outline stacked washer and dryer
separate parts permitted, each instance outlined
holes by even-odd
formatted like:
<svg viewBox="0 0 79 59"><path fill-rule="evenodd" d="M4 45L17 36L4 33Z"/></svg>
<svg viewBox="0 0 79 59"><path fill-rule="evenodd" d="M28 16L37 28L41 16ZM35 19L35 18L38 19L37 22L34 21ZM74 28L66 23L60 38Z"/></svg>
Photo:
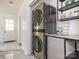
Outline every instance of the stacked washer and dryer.
<svg viewBox="0 0 79 59"><path fill-rule="evenodd" d="M42 1L38 1L37 3L32 6L32 10L33 18L32 17L33 21L33 54L35 55L36 59L45 59L45 55L44 50L45 49L44 42L44 27L43 22L44 24L43 19L43 5L44 5Z"/></svg>
<svg viewBox="0 0 79 59"><path fill-rule="evenodd" d="M37 7L34 11L34 18L36 18L34 21L34 39L36 43L35 42L36 46L35 44L35 49L34 53L36 57L36 59L44 59L44 36L43 29L43 25L42 12L43 14L42 9L42 5L39 5L40 8ZM37 19L38 19L38 20L37 21Z"/></svg>
<svg viewBox="0 0 79 59"><path fill-rule="evenodd" d="M32 53L34 54L35 57L36 57L36 59L46 59L47 58L47 43L46 42L48 42L46 41L46 36L45 36L45 33L53 33L56 32L55 30L56 30L56 23L55 22L56 19L54 17L56 16L53 16L53 14L56 15L54 12L55 11L56 11L55 8L53 8L52 6L49 5L46 5L46 3L43 0L37 0L36 2L33 3L33 4L31 4L31 8L32 8L32 26L33 28L32 29L33 30L32 34L33 34L33 40L32 40L32 44L33 46L32 47L33 47L33 52ZM50 16L51 12L52 12L52 16ZM51 29L51 31L49 29ZM53 16L53 17L52 16ZM53 22L54 22L54 23Z"/></svg>

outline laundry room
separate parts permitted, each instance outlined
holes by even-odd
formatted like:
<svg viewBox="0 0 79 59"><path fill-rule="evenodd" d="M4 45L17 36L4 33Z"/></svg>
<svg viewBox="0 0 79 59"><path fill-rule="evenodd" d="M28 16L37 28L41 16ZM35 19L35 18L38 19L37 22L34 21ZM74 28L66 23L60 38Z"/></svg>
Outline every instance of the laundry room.
<svg viewBox="0 0 79 59"><path fill-rule="evenodd" d="M0 59L79 59L79 0L0 0Z"/></svg>

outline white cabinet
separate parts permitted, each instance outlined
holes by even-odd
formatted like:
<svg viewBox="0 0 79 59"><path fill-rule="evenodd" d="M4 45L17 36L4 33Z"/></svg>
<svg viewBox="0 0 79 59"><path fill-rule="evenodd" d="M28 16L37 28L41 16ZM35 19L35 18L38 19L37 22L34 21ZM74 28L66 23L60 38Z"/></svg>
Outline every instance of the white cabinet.
<svg viewBox="0 0 79 59"><path fill-rule="evenodd" d="M47 51L48 59L64 59L64 39L56 38L52 37L48 37L47 41L48 39L48 48L47 50L48 52Z"/></svg>

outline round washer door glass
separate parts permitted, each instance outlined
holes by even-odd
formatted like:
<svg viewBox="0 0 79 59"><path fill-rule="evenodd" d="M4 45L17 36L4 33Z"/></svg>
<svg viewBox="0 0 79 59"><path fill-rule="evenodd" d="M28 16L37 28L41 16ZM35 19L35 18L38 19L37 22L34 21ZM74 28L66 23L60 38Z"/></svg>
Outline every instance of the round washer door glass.
<svg viewBox="0 0 79 59"><path fill-rule="evenodd" d="M36 36L34 36L34 44L35 42L34 47L36 52L39 53L42 51L43 42L42 41L40 37Z"/></svg>
<svg viewBox="0 0 79 59"><path fill-rule="evenodd" d="M33 21L35 26L37 26L41 24L42 20L42 11L38 9L34 11L33 14Z"/></svg>

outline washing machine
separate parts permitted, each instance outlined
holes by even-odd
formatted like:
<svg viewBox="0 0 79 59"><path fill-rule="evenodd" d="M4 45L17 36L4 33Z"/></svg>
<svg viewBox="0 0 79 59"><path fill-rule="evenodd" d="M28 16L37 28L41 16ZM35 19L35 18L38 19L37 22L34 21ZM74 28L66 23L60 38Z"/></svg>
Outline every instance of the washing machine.
<svg viewBox="0 0 79 59"><path fill-rule="evenodd" d="M34 55L36 58L37 59L44 59L44 35L43 37L44 33L39 32L35 32L34 37L33 41L34 39Z"/></svg>
<svg viewBox="0 0 79 59"><path fill-rule="evenodd" d="M44 27L43 22L44 24L43 19L44 21L43 16L43 9L44 3L42 2L43 3L39 3L35 4L32 8L34 9L32 11L33 15L32 20L33 18L33 53L36 58L37 59L45 59L44 56L44 48L45 50L44 41Z"/></svg>

